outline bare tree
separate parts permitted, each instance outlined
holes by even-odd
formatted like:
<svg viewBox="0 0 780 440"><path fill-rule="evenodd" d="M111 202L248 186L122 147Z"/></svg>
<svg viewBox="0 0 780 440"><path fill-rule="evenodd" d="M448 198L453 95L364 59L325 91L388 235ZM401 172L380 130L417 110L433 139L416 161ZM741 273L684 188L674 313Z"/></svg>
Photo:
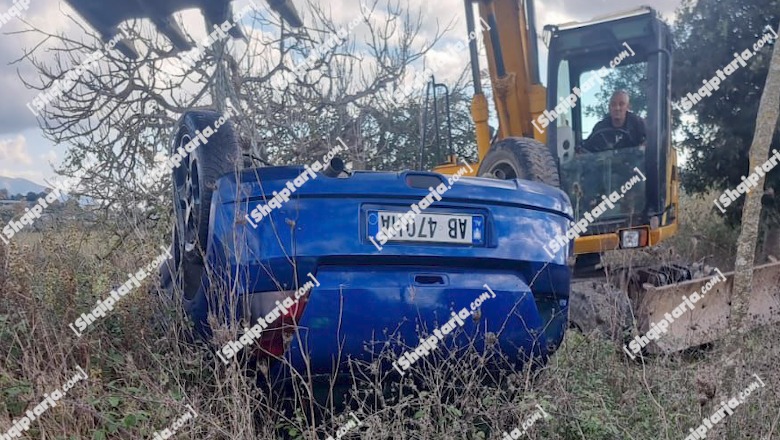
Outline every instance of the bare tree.
<svg viewBox="0 0 780 440"><path fill-rule="evenodd" d="M140 203L159 204L159 191L143 198L136 191L140 178L154 163L155 155L166 151L172 128L185 110L205 106L220 106L228 99L240 114L234 118L246 151L268 163L300 162L329 149L327 140L340 136L356 140L364 112L403 79L407 66L422 57L444 32L438 29L432 41L421 42L422 14L410 12L408 3L392 0L380 6L376 0L355 14L360 26L346 36L325 10L310 0L306 9L312 14L310 27L290 31L267 8L253 13L254 26L248 42L226 40L207 48L205 56L184 69L176 60L168 41L142 22L128 22L125 31L140 50L140 59L128 59L115 50L105 50L97 34L83 27L84 41L31 26L22 33L39 35L42 42L26 52L17 62L30 62L40 74L40 79L19 78L27 87L44 92L61 83L69 72L93 54L102 53L102 58L86 67L58 96L40 111L40 123L46 137L57 144L72 144L60 172L67 176L82 168L87 157L93 157L101 164L85 176L83 193L101 202L103 210ZM46 47L53 55L53 61L41 56ZM335 44L326 44L334 34L341 36ZM311 63L294 72L308 56ZM370 16L381 10L382 20ZM79 20L69 17L78 26Z"/></svg>

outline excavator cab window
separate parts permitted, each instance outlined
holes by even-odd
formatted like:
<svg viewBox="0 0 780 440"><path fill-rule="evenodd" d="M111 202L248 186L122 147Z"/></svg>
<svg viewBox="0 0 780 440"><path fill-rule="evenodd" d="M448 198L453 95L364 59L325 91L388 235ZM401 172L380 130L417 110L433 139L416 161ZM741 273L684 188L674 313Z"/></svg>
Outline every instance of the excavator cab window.
<svg viewBox="0 0 780 440"><path fill-rule="evenodd" d="M618 190L636 174L635 167L645 163L647 103L646 95L643 85L646 81L646 62L617 66L607 72L600 69L589 69L571 72L567 61L559 70L558 102L569 99L572 94L578 97L576 105L569 113L563 113L559 118L557 126L558 142L567 141L574 145L574 152L561 163L562 186L569 196L578 219L602 203L601 195L608 195ZM600 218L606 220L612 217L635 216L643 211L646 202L644 189L642 181L614 203L613 207ZM613 122L613 116L622 118L622 124ZM574 84L570 85L572 77L576 78Z"/></svg>
<svg viewBox="0 0 780 440"><path fill-rule="evenodd" d="M548 103L556 103L544 114L550 121L547 141L551 150L558 154L561 188L570 197L577 221L595 210L607 197L611 201L588 230L588 234L608 233L619 229L649 224L649 218L663 211L665 192L665 168L669 146L669 70L670 66L668 28L651 13L640 10L621 16L592 22L552 28L549 51L548 78Z"/></svg>

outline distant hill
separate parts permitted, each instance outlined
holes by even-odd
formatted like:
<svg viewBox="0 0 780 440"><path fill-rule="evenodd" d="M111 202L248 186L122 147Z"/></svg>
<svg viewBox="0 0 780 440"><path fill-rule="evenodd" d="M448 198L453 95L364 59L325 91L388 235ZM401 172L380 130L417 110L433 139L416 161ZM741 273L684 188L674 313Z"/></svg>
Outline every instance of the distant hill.
<svg viewBox="0 0 780 440"><path fill-rule="evenodd" d="M29 192L39 193L44 191L45 187L23 178L13 178L0 176L0 189L6 189L10 195L21 194L25 195Z"/></svg>

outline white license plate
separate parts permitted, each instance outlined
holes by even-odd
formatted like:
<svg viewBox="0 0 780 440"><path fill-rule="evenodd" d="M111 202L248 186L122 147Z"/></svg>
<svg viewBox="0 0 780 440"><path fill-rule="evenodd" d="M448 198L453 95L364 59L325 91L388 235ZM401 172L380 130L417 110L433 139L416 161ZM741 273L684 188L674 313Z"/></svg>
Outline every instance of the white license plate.
<svg viewBox="0 0 780 440"><path fill-rule="evenodd" d="M484 240L484 217L480 215L420 213L410 222L396 233L393 228L394 223L400 220L404 213L388 211L368 211L368 232L370 236L376 236L381 227L386 231L390 231L389 242L422 242L460 244L482 244Z"/></svg>

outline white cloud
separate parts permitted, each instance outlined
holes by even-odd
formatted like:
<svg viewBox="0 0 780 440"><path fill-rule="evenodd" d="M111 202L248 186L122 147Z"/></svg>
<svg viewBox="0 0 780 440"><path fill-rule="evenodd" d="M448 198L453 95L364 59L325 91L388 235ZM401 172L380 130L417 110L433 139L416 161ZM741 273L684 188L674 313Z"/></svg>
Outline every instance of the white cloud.
<svg viewBox="0 0 780 440"><path fill-rule="evenodd" d="M25 137L21 135L17 135L15 138L0 140L0 163L7 163L31 165L33 161L28 151L27 145Z"/></svg>

